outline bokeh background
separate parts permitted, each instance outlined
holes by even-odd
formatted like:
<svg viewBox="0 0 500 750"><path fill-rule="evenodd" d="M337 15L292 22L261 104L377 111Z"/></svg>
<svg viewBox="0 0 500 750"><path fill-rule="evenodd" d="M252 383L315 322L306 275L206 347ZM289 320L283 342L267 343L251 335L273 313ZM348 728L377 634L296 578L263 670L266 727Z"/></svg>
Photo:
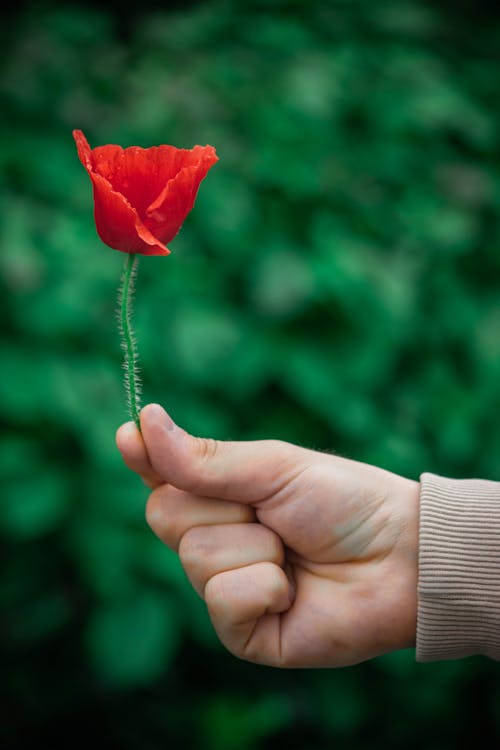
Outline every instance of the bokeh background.
<svg viewBox="0 0 500 750"><path fill-rule="evenodd" d="M497 3L476 1L360 0L213 0L172 4L146 1L136 4L17 3L2 12L0 156L1 174L0 329L1 617L0 746L10 748L97 746L123 750L184 749L265 750L281 743L292 750L464 747L474 731L493 743L500 737L499 666L480 657L421 666L410 649L342 670L275 670L238 661L219 646L202 602L189 587L177 559L151 533L143 519L147 490L122 464L114 443L115 429L126 419L116 315L116 291L124 257L101 244L94 230L90 182L77 158L70 130L81 127L92 145L214 144L221 160L210 172L168 258L145 258L140 265L134 313L147 401L161 401L181 425L199 435L236 439L275 437L367 461L415 479L425 470L456 477L500 478L500 54L500 15Z"/></svg>

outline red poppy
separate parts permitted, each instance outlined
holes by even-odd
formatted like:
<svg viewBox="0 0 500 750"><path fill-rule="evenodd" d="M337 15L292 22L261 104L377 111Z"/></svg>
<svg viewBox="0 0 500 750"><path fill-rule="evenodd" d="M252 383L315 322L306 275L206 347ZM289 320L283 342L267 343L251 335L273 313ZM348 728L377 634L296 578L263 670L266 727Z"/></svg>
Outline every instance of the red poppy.
<svg viewBox="0 0 500 750"><path fill-rule="evenodd" d="M74 129L73 134L77 147L80 160L87 171L93 184L95 225L99 236L104 243L118 251L148 255L167 255L171 252L166 246L176 235L194 204L199 185L218 158L213 147L196 145L191 149L181 149L168 145L145 148L133 146L125 149L117 145L107 145L91 149L82 131Z"/></svg>

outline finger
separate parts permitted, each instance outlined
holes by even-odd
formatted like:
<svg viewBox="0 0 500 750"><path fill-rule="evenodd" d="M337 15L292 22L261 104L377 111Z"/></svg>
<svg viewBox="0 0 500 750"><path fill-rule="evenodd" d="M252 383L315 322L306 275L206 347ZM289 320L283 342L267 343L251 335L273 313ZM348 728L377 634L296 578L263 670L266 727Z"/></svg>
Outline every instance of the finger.
<svg viewBox="0 0 500 750"><path fill-rule="evenodd" d="M212 577L223 572L262 562L271 562L280 566L284 565L285 555L283 545L277 534L259 523L194 526L185 533L180 542L179 549L180 560L191 583L198 593L203 596L206 584Z"/></svg>
<svg viewBox="0 0 500 750"><path fill-rule="evenodd" d="M290 482L308 462L308 451L288 443L271 440L240 442L226 442L194 437L177 426L158 404L150 404L141 410L141 428L149 459L154 470L166 482L195 494L254 504L271 497Z"/></svg>
<svg viewBox="0 0 500 750"><path fill-rule="evenodd" d="M272 562L260 562L253 565L220 573L209 580L205 588L205 599L212 622L221 641L229 651L241 658L258 663L279 666L281 662L281 619L278 613L284 613L290 608L293 598L293 589L283 569Z"/></svg>
<svg viewBox="0 0 500 750"><path fill-rule="evenodd" d="M255 522L256 518L255 511L250 506L228 501L196 496L167 484L162 484L151 493L146 506L146 518L149 525L156 535L168 546L177 553L181 539L186 532L193 527L201 526L206 527L212 524L227 524Z"/></svg>
<svg viewBox="0 0 500 750"><path fill-rule="evenodd" d="M156 487L164 481L154 470L151 465L142 437L134 422L127 422L118 429L116 435L116 444L127 467L141 476L146 485L152 488Z"/></svg>

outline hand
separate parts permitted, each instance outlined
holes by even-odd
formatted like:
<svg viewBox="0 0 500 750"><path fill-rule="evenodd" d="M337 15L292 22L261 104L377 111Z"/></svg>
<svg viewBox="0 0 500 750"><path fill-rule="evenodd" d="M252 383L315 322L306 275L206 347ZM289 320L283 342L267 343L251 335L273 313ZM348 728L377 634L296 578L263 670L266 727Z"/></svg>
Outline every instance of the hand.
<svg viewBox="0 0 500 750"><path fill-rule="evenodd" d="M191 584L205 601L216 632L228 651L245 660L280 667L337 667L351 665L391 651L414 646L416 629L418 506L419 484L377 467L279 441L224 442L194 437L175 425L160 405L150 404L141 411L141 434L132 422L124 425L117 431L117 444L128 467L139 474L152 489L145 516L154 532L178 554Z"/></svg>

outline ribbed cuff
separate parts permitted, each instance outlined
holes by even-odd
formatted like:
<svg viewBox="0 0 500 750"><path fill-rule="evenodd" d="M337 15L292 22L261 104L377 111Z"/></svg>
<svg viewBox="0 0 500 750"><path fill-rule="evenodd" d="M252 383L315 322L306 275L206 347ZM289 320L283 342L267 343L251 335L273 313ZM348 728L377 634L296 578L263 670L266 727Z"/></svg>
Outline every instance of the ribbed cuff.
<svg viewBox="0 0 500 750"><path fill-rule="evenodd" d="M416 652L416 661L425 662L460 658L481 654L500 661L500 482L473 479L457 480L444 478L425 472L421 475L420 506L418 598Z"/></svg>

